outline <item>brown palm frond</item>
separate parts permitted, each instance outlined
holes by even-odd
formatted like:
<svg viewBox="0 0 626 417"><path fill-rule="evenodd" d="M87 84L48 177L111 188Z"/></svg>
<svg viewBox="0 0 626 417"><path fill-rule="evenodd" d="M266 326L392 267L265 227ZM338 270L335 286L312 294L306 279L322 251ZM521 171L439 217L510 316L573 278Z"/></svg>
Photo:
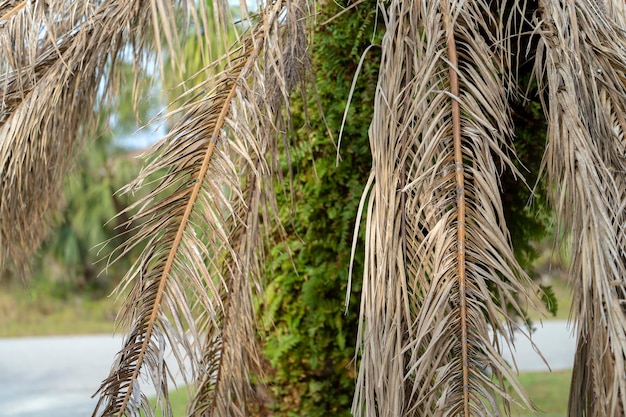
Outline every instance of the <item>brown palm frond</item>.
<svg viewBox="0 0 626 417"><path fill-rule="evenodd" d="M597 2L598 8L602 10L607 12L609 16L617 22L618 26L622 28L626 28L626 3L622 0L604 0Z"/></svg>
<svg viewBox="0 0 626 417"><path fill-rule="evenodd" d="M552 198L559 218L571 235L571 252L572 262L570 274L574 290L573 316L577 325L578 341L569 406L569 416L617 416L626 413L626 280L626 237L625 233L626 181L623 174L626 170L624 133L626 126L626 33L618 20L613 20L603 2L583 1L542 1L541 32L536 71L546 93L544 106L549 119L549 139L544 164L552 189Z"/></svg>
<svg viewBox="0 0 626 417"><path fill-rule="evenodd" d="M228 280L221 327L209 326L214 336L206 340L203 355L205 363L216 372L201 374L197 384L198 389L189 410L189 416L246 415L246 402L253 398L252 376L260 377L261 373L256 343L256 313L253 308L253 294L262 295L262 285L257 279L262 276L263 244L260 231L277 221L275 201L272 182L281 168L277 163L278 138L284 134L284 122L281 118L281 108L288 109L290 94L310 70L306 47L306 21L311 12L307 1L285 1L281 13L285 20L279 23L274 15L265 19L273 24L267 28L262 41L263 59L256 62L247 83L239 86L238 98L232 105L232 117L228 120L232 139L242 138L237 146L246 149L246 161L239 172L242 182L248 189L241 193L246 196L246 204L240 204L239 224L234 228L230 238L237 257L226 263ZM221 344L216 350L216 340Z"/></svg>
<svg viewBox="0 0 626 417"><path fill-rule="evenodd" d="M8 21L13 15L17 13L26 6L26 2L21 0L7 0L0 3L0 14L2 21Z"/></svg>
<svg viewBox="0 0 626 417"><path fill-rule="evenodd" d="M146 405L137 385L142 370L149 373L160 400L168 403L166 363L159 354L163 338L167 339L181 367L188 361L197 386L188 414L195 416L224 415L244 415L251 392L250 371L258 368L253 294L260 291L262 252L261 223L269 224L273 218L272 164L276 157L280 110L304 71L306 61L302 30L290 31L293 25L299 25L308 12L306 1L278 1L260 12L240 47L234 50L218 80L207 80L186 93L187 103L179 111L183 116L171 132L152 148L149 164L128 190L140 187L149 177L160 176L155 190L128 210L139 209L130 221L141 226L137 236L118 249L121 256L134 246L145 244L145 251L120 286L131 288L120 320L132 328L110 376L102 383L100 404L94 414L117 415L132 414ZM206 92L209 85L217 85L212 92Z"/></svg>
<svg viewBox="0 0 626 417"><path fill-rule="evenodd" d="M93 130L101 100L110 90L112 73L125 48L134 48L139 55L152 22L151 5L161 2L108 0L96 2L79 2L59 0L3 2L0 20L0 159L0 245L2 249L2 260L9 257L17 265L24 264L28 256L37 248L46 228L46 220L51 210L58 206L62 181L84 140ZM158 20L166 27L171 18L167 16Z"/></svg>
<svg viewBox="0 0 626 417"><path fill-rule="evenodd" d="M499 54L500 36L486 16L490 16L488 2L441 1L431 2L392 0L383 15L387 31L382 44L383 55L370 134L374 183L370 189L366 237L366 258L359 335L362 356L353 411L356 416L442 416L499 415L497 396L508 398L503 381L508 381L527 406L531 406L512 370L501 356L501 342L512 343L513 322L507 305L521 314L516 297L531 298L534 287L514 258L503 214L497 174L506 168L518 173L512 164L511 125ZM496 382L485 373L490 368ZM495 300L490 291L496 288Z"/></svg>

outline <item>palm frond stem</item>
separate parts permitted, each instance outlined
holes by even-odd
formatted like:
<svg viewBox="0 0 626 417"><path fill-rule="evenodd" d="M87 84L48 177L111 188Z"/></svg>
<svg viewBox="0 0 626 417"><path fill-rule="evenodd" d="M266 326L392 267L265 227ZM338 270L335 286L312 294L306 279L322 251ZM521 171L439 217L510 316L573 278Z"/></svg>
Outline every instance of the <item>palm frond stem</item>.
<svg viewBox="0 0 626 417"><path fill-rule="evenodd" d="M462 147L461 118L460 104L457 100L460 95L459 81L457 71L458 61L454 31L451 26L449 10L444 6L443 17L443 26L447 34L447 51L450 64L449 72L451 100L452 135L454 144L454 155L457 198L457 241L458 277L460 298L459 299L461 335L461 352L463 365L463 412L466 417L470 417L469 378L469 367L465 364L469 364L468 339L466 285L465 254L466 217L465 210L465 185L464 160Z"/></svg>

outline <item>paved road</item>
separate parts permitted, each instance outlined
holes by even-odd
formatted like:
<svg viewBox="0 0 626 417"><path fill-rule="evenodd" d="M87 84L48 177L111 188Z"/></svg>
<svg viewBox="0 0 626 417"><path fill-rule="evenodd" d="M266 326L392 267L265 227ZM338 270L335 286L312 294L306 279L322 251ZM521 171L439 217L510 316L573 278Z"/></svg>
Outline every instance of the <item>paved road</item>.
<svg viewBox="0 0 626 417"><path fill-rule="evenodd" d="M107 376L114 356L121 346L121 339L107 335L101 336L53 337L8 339L0 339L0 417L90 417L96 402L91 396L97 389L102 379ZM533 337L536 344L543 353L553 370L572 368L574 352L574 343L564 321L545 322L543 327L539 327ZM546 366L524 338L517 338L516 343L516 358L519 369L523 371L546 370ZM510 354L504 356L510 361Z"/></svg>
<svg viewBox="0 0 626 417"><path fill-rule="evenodd" d="M530 342L526 338L521 335L514 340L515 345L513 351L517 365L520 371L536 371L561 370L572 369L575 351L575 339L572 335L572 331L568 328L567 321L547 321L542 324L541 323L535 324L535 331L533 334L533 341L536 347L542 354L549 366L549 368ZM512 356L510 351L505 351L504 356L507 361L512 364Z"/></svg>
<svg viewBox="0 0 626 417"><path fill-rule="evenodd" d="M100 381L107 376L111 361L122 342L110 336L71 337L52 337L5 339L0 340L0 416L5 417L72 416L89 416L95 403L90 397L97 389Z"/></svg>
<svg viewBox="0 0 626 417"><path fill-rule="evenodd" d="M92 336L48 337L0 339L0 417L90 417L98 400L90 398L98 389L102 380L108 376L112 362L122 343L122 338L109 335ZM147 383L141 386L148 395L155 393Z"/></svg>

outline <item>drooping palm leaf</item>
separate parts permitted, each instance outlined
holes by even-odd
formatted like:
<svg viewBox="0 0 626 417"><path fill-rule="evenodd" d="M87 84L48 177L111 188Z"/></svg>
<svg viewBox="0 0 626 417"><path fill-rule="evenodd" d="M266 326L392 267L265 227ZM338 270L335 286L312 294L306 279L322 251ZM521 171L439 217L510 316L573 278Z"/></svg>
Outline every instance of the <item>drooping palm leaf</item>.
<svg viewBox="0 0 626 417"><path fill-rule="evenodd" d="M92 130L93 122L102 106L97 103L110 91L115 64L125 50L133 50L139 57L145 45L145 39L155 37L150 28L154 20L162 29L175 27L172 17L157 10L162 1L129 1L103 0L95 2L53 1L47 0L2 2L0 21L0 97L2 104L0 111L0 231L1 261L8 258L21 266L38 245L46 230L46 220L50 211L59 205L61 183L84 139Z"/></svg>
<svg viewBox="0 0 626 417"><path fill-rule="evenodd" d="M549 140L544 163L552 189L552 198L560 221L571 234L571 252L572 262L570 273L574 290L573 316L577 327L578 338L569 408L569 416L622 416L626 410L626 299L625 223L626 189L624 154L626 150L624 141L626 100L626 33L620 19L611 20L611 15L603 2L589 1L541 1L541 39L538 52L537 73L546 93L544 105L549 121Z"/></svg>
<svg viewBox="0 0 626 417"><path fill-rule="evenodd" d="M224 70L217 80L207 80L187 92L187 103L179 111L182 116L170 133L151 149L150 163L129 189L140 186L152 176L161 176L154 191L135 205L139 210L130 221L141 226L138 235L118 250L120 256L133 246L145 244L146 249L120 287L131 288L121 318L131 329L110 375L101 386L101 399L94 415L134 415L141 408L150 413L138 385L142 371L148 373L161 401L168 404L167 367L162 351L165 339L172 348L180 367L189 367L197 385L188 415L197 416L222 415L244 415L251 390L250 370L258 367L252 294L259 290L260 263L262 259L261 216L265 213L264 223L271 222L271 188L272 162L275 158L279 112L304 69L303 30L286 31L295 26L302 29L301 19L308 12L304 2L279 2L260 12L239 48L233 51Z"/></svg>
<svg viewBox="0 0 626 417"><path fill-rule="evenodd" d="M516 171L512 164L511 125L500 63L500 36L486 16L490 15L488 2L442 1L438 2L391 1L383 15L387 31L382 46L383 54L370 136L373 158L373 185L370 189L366 236L367 254L362 297L360 335L362 356L353 413L366 416L498 415L497 394L507 398L502 381L509 381L517 393L526 398L512 370L501 356L501 338L510 344L513 325L508 307L520 312L516 297L532 295L533 285L514 259L502 210L497 174L506 168ZM496 383L486 374L492 370Z"/></svg>
<svg viewBox="0 0 626 417"><path fill-rule="evenodd" d="M618 0L609 0L603 2L597 1L596 4L600 9L605 10L612 19L614 19L621 28L626 28L626 3L622 1Z"/></svg>

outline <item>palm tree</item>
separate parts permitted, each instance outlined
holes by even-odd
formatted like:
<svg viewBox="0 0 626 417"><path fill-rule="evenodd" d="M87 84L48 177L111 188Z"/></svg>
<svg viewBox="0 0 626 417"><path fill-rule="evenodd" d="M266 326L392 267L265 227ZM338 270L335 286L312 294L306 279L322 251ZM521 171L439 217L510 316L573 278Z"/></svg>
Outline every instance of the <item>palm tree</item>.
<svg viewBox="0 0 626 417"><path fill-rule="evenodd" d="M546 182L560 226L571 232L572 267L578 345L570 399L569 416L617 416L626 412L626 311L624 205L626 66L623 3L617 0L459 1L379 0L376 5L385 34L370 133L373 166L359 212L367 218L359 342L360 366L352 413L365 416L500 415L497 398L510 399L505 381L530 405L511 367L501 358L501 342L510 343L522 299L533 299L536 288L513 256L498 184L504 170L512 171L523 181L515 160L509 99L521 89L516 62L531 59L549 127L543 166ZM316 11L325 1L287 0L266 3L253 14L241 3L242 35L220 64L223 69L215 79L194 82L181 98L176 125L147 154L145 170L126 189L132 191L159 177L151 192L128 210L128 228L138 231L111 256L122 257L133 247L146 246L119 288L127 296L119 321L130 330L107 379L103 383L95 415L118 416L152 412L139 386L141 371L149 376L169 416L167 367L163 353L167 342L182 366L188 360L195 388L188 415L245 415L253 376L258 374L254 300L260 294L264 243L276 222L274 179L281 175L280 155L289 151L284 140L291 94L311 69L307 56ZM13 0L0 3L1 96L0 137L0 242L3 258L21 266L41 239L48 214L57 206L60 184L115 84L117 63L133 58L139 68L151 55L183 72L181 24L204 46L218 32L226 39L232 22L227 2L214 2L215 27L203 3L156 0L40 1ZM346 12L365 1L348 2Z"/></svg>

